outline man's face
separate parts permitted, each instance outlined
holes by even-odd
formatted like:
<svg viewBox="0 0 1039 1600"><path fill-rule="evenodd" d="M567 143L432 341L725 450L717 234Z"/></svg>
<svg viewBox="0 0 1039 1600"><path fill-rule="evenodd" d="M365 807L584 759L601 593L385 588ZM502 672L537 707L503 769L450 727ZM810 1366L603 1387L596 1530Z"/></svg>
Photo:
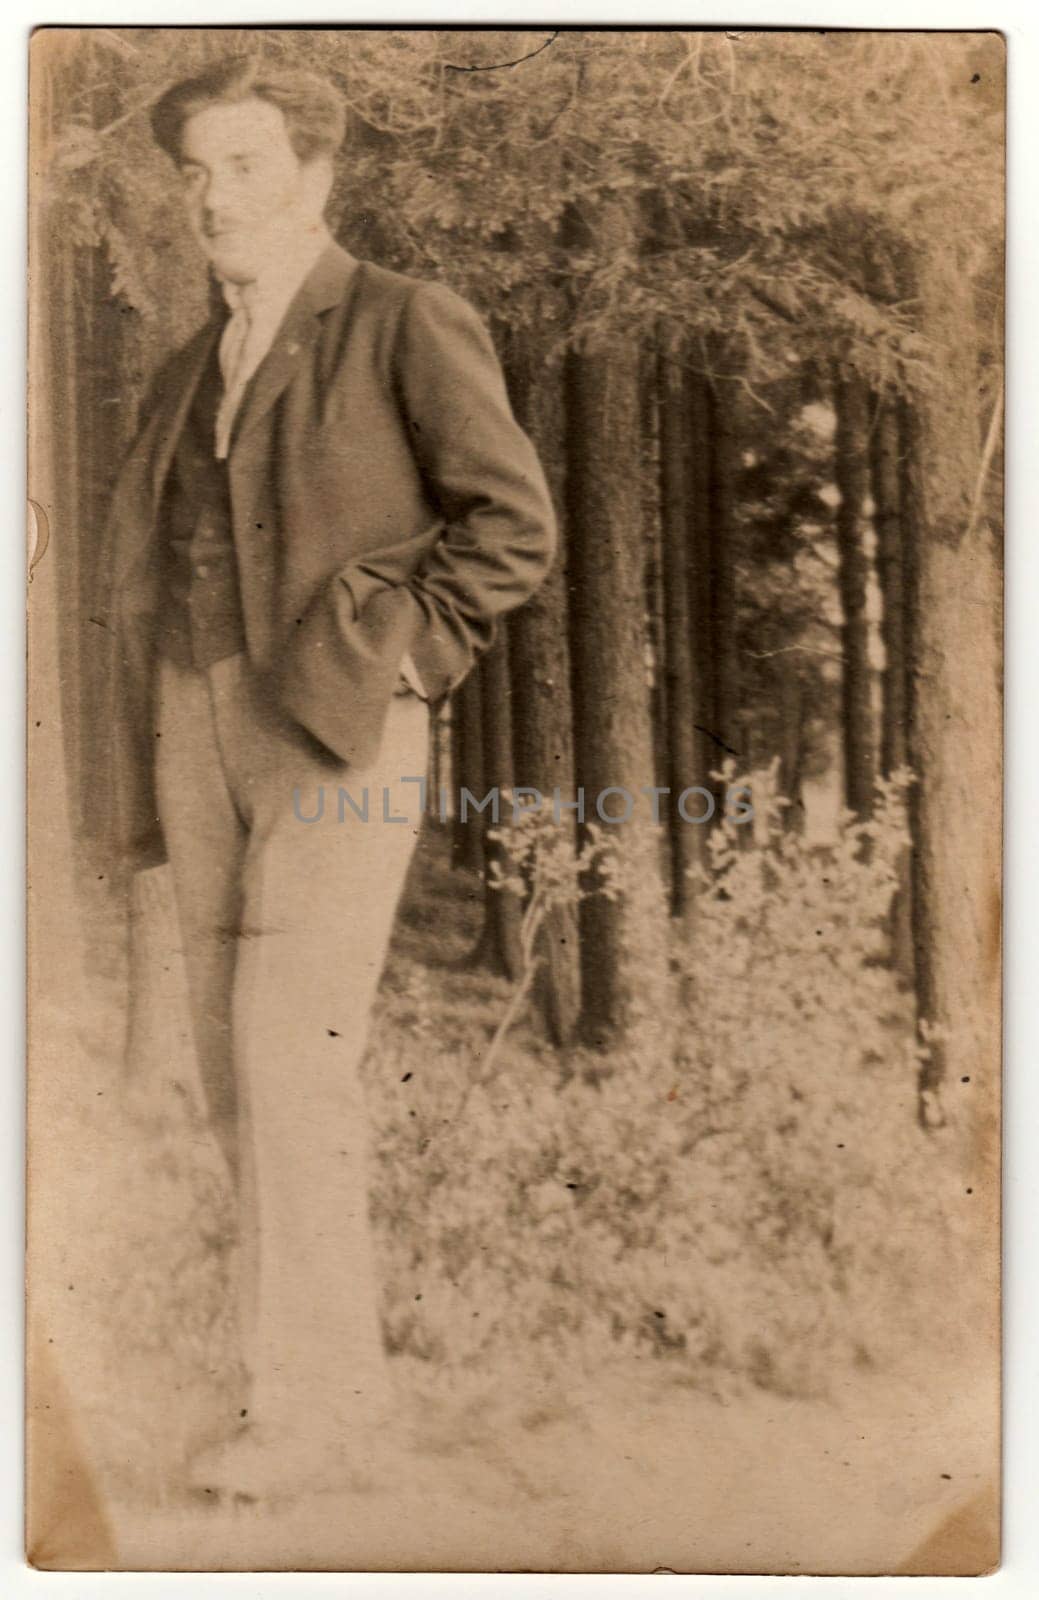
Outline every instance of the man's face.
<svg viewBox="0 0 1039 1600"><path fill-rule="evenodd" d="M235 282L249 282L273 252L290 244L293 236L320 216L320 204L315 202L314 164L301 163L292 146L281 110L268 102L254 98L237 103L207 107L191 117L182 130L180 166L191 225L206 255L220 275Z"/></svg>

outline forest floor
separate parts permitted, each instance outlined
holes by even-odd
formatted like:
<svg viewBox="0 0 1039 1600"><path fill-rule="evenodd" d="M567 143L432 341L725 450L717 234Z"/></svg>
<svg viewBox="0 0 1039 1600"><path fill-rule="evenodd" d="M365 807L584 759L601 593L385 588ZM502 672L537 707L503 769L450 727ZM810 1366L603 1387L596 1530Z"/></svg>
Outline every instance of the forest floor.
<svg viewBox="0 0 1039 1600"><path fill-rule="evenodd" d="M150 1081L127 1084L119 1068L121 970L118 955L94 948L84 991L56 988L33 1018L55 1070L34 1083L33 1338L56 1382L35 1392L40 1458L55 1444L71 1463L53 1491L38 1473L30 1524L42 1564L152 1569L223 1569L868 1572L897 1571L950 1513L985 1502L998 1443L993 1366L982 1349L943 1331L885 1365L836 1366L818 1393L776 1393L741 1372L692 1372L650 1350L626 1347L611 1355L578 1335L549 1363L517 1364L507 1345L449 1373L409 1352L394 1361L403 1414L423 1417L425 1445L399 1452L369 1493L313 1496L279 1508L200 1507L183 1488L183 1463L219 1388L226 1249L212 1245L219 1165L206 1129L191 1108L190 1059L177 984L163 997L167 1049ZM456 873L451 906L429 896L444 880L424 845L395 938L373 1050L394 1064L416 1046L398 1002L414 990L415 968L432 964L447 1007L492 1015L506 991L499 980L465 971L459 961L478 919L478 896ZM78 1472L93 1483L93 1523L85 1534L70 1485ZM207 1252L185 1247L209 1233Z"/></svg>

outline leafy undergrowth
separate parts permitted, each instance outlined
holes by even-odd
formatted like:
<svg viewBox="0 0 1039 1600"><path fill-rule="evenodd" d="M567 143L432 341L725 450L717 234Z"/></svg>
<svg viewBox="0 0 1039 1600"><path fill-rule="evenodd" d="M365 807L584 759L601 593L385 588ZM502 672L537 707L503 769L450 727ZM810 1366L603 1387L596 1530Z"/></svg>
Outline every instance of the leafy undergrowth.
<svg viewBox="0 0 1039 1600"><path fill-rule="evenodd" d="M505 1360L596 1366L623 1352L653 1353L690 1381L713 1388L739 1378L789 1394L822 1394L847 1366L887 1365L937 1338L949 1344L949 1276L967 1278L974 1238L962 1170L967 1117L953 1106L940 1133L920 1129L914 1093L919 1055L908 1001L881 960L895 855L903 839L898 795L887 796L867 837L848 823L826 851L773 829L768 849L720 833L699 910L695 946L683 959L685 1004L644 1031L636 1050L610 1058L552 1049L529 1028L507 1038L488 1083L479 1068L508 994L507 985L462 965L478 931L478 887L428 841L403 916L367 1062L369 1101L378 1139L373 1208L386 1265L386 1320L392 1346L437 1368L462 1372Z"/></svg>

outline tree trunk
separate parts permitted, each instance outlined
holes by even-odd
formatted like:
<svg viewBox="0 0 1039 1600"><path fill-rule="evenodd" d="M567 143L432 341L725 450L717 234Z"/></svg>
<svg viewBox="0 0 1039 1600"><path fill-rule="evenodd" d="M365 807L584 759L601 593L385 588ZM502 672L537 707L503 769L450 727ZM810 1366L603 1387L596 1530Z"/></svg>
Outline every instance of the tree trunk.
<svg viewBox="0 0 1039 1600"><path fill-rule="evenodd" d="M687 412L689 495L689 540L690 560L687 578L687 590L691 638L692 667L694 679L695 784L711 788L710 773L718 767L725 754L713 732L715 720L715 690L714 623L711 579L713 448L713 408L708 380L701 374L691 370L688 383Z"/></svg>
<svg viewBox="0 0 1039 1600"><path fill-rule="evenodd" d="M703 650L694 625L692 606L696 578L695 545L697 532L691 461L701 442L689 439L689 375L674 355L665 349L658 354L657 381L659 448L659 482L664 620L666 737L665 781L671 790L667 806L671 853L671 909L676 916L690 919L696 890L691 876L702 860L703 829L682 819L676 802L684 789L703 783L696 716L703 697L698 671Z"/></svg>
<svg viewBox="0 0 1039 1600"><path fill-rule="evenodd" d="M40 304L51 308L40 320L38 340L41 361L32 374L40 412L52 417L54 454L61 466L53 477L51 502L44 509L53 538L49 559L56 564L61 595L60 659L65 783L68 787L70 820L78 847L86 839L105 841L111 798L105 688L112 658L111 642L90 616L96 602L111 472L130 433L121 410L100 401L113 391L123 396L118 380L125 321L110 292L111 270L100 247L63 238L48 213L42 179L35 200L34 269L41 286ZM37 58L34 82L36 135L43 149L54 138L66 114L66 100L81 83L86 63L54 39L45 65ZM115 104L113 90L94 86L87 99L87 113L103 124ZM96 198L96 180L88 167L82 179L84 200Z"/></svg>
<svg viewBox="0 0 1039 1600"><path fill-rule="evenodd" d="M836 414L835 477L840 499L836 520L838 555L838 583L843 615L842 638L842 709L841 716L845 803L858 818L865 819L872 813L875 770L875 740L873 723L867 606L869 563L862 537L862 515L867 486L867 438L868 420L864 390L860 378L837 371L834 378L834 402Z"/></svg>
<svg viewBox="0 0 1039 1600"><path fill-rule="evenodd" d="M566 530L561 516L565 498L565 453L561 381L558 372L546 374L532 333L511 342L508 368L511 393L518 420L532 438L546 474L561 524L558 555L545 582L529 601L515 613L510 622L510 656L514 766L518 784L536 789L550 806L557 788L568 801L574 798L574 763L569 646L567 634ZM580 949L576 906L564 906L547 915L537 948L541 963L535 983L535 999L554 1043L564 1045L575 1036L581 1008ZM576 829L572 812L565 812L563 822L576 849Z"/></svg>
<svg viewBox="0 0 1039 1600"><path fill-rule="evenodd" d="M797 663L791 654L779 657L778 670L781 722L781 742L778 781L779 793L791 803L784 814L784 825L793 831L802 831L804 826L803 779L805 715L804 687Z"/></svg>
<svg viewBox="0 0 1039 1600"><path fill-rule="evenodd" d="M455 865L482 874L484 870L484 815L470 805L463 817L461 792L464 787L480 801L486 792L484 757L481 683L479 671L473 670L454 694L452 709L452 778L451 795L454 808L453 837L453 860Z"/></svg>
<svg viewBox="0 0 1039 1600"><path fill-rule="evenodd" d="M907 720L906 623L906 585L899 483L899 462L900 448L898 418L893 400L876 395L870 433L871 492L874 504L874 525L876 536L876 568L883 604L881 629L885 655L881 725L880 768L885 777L905 765Z"/></svg>
<svg viewBox="0 0 1039 1600"><path fill-rule="evenodd" d="M583 1030L589 1041L601 1047L630 1033L639 1021L665 1005L666 956L664 938L666 911L658 861L659 826L652 823L648 800L640 791L654 784L653 744L646 670L646 634L639 470L639 352L632 339L569 355L566 373L567 433L569 444L567 515L570 545L569 584L576 774L585 791L588 821L601 821L596 804L607 787L622 790L601 803L607 814L633 804L630 821L603 827L625 868L625 891L614 901L596 892L582 902ZM613 202L599 212L597 248L614 254L632 248L632 228L625 207Z"/></svg>
<svg viewBox="0 0 1039 1600"><path fill-rule="evenodd" d="M710 438L709 525L709 571L711 628L712 694L709 739L713 748L711 758L715 769L731 757L739 771L745 756L738 726L740 695L736 597L737 493L738 444L733 395L714 379L707 390L707 424Z"/></svg>
<svg viewBox="0 0 1039 1600"><path fill-rule="evenodd" d="M650 711L654 758L654 782L667 784L669 727L667 665L665 577L660 504L660 456L657 352L653 348L640 351L639 466L641 537L643 543L644 602L646 621L646 669L650 692ZM658 828L661 874L670 897L672 862L668 829Z"/></svg>
<svg viewBox="0 0 1039 1600"><path fill-rule="evenodd" d="M923 265L916 289L928 311L929 328L943 359L930 393L903 409L904 505L907 513L909 680L908 757L917 780L912 790L914 958L919 1014L944 1030L920 1073L921 1113L924 1122L940 1120L939 1086L966 1083L978 1112L974 1147L979 1171L987 1174L987 1203L995 1223L998 1199L998 1116L1000 1060L1001 651L1002 565L999 494L984 498L981 428L977 414L978 362L968 275L937 253Z"/></svg>
<svg viewBox="0 0 1039 1600"><path fill-rule="evenodd" d="M503 626L494 645L479 665L482 724L483 773L486 790L511 791L515 784L512 731L512 694L509 670L508 632ZM490 887L489 882L485 888L485 921L476 954L480 962L511 979L517 979L522 969L520 934L522 903L515 894ZM490 828L484 827L484 855L487 868L496 861L505 867L508 860L501 844L487 835L495 830L493 820ZM498 827L507 829L511 815L511 804L502 800Z"/></svg>
<svg viewBox="0 0 1039 1600"><path fill-rule="evenodd" d="M900 485L900 440L897 406L891 397L876 395L870 430L870 468L876 542L876 568L882 599L882 636L885 658L882 682L880 769L885 779L907 765L908 712L906 578ZM910 857L907 850L900 864L900 883L894 894L890 920L892 966L906 984L913 984L913 972Z"/></svg>

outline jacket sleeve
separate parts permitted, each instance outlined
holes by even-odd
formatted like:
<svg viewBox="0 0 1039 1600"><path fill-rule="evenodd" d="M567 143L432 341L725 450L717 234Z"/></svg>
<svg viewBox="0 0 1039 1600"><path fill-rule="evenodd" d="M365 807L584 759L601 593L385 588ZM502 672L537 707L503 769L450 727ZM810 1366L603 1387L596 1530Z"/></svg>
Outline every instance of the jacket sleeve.
<svg viewBox="0 0 1039 1600"><path fill-rule="evenodd" d="M493 343L481 319L462 299L441 285L415 286L402 311L394 349L392 381L427 493L441 517L429 532L353 562L322 587L300 620L278 678L281 702L311 733L343 759L364 766L377 752L384 716L408 654L431 701L439 701L465 677L477 657L493 642L496 621L528 598L546 575L555 551L556 525L549 492L533 446L513 417Z"/></svg>

